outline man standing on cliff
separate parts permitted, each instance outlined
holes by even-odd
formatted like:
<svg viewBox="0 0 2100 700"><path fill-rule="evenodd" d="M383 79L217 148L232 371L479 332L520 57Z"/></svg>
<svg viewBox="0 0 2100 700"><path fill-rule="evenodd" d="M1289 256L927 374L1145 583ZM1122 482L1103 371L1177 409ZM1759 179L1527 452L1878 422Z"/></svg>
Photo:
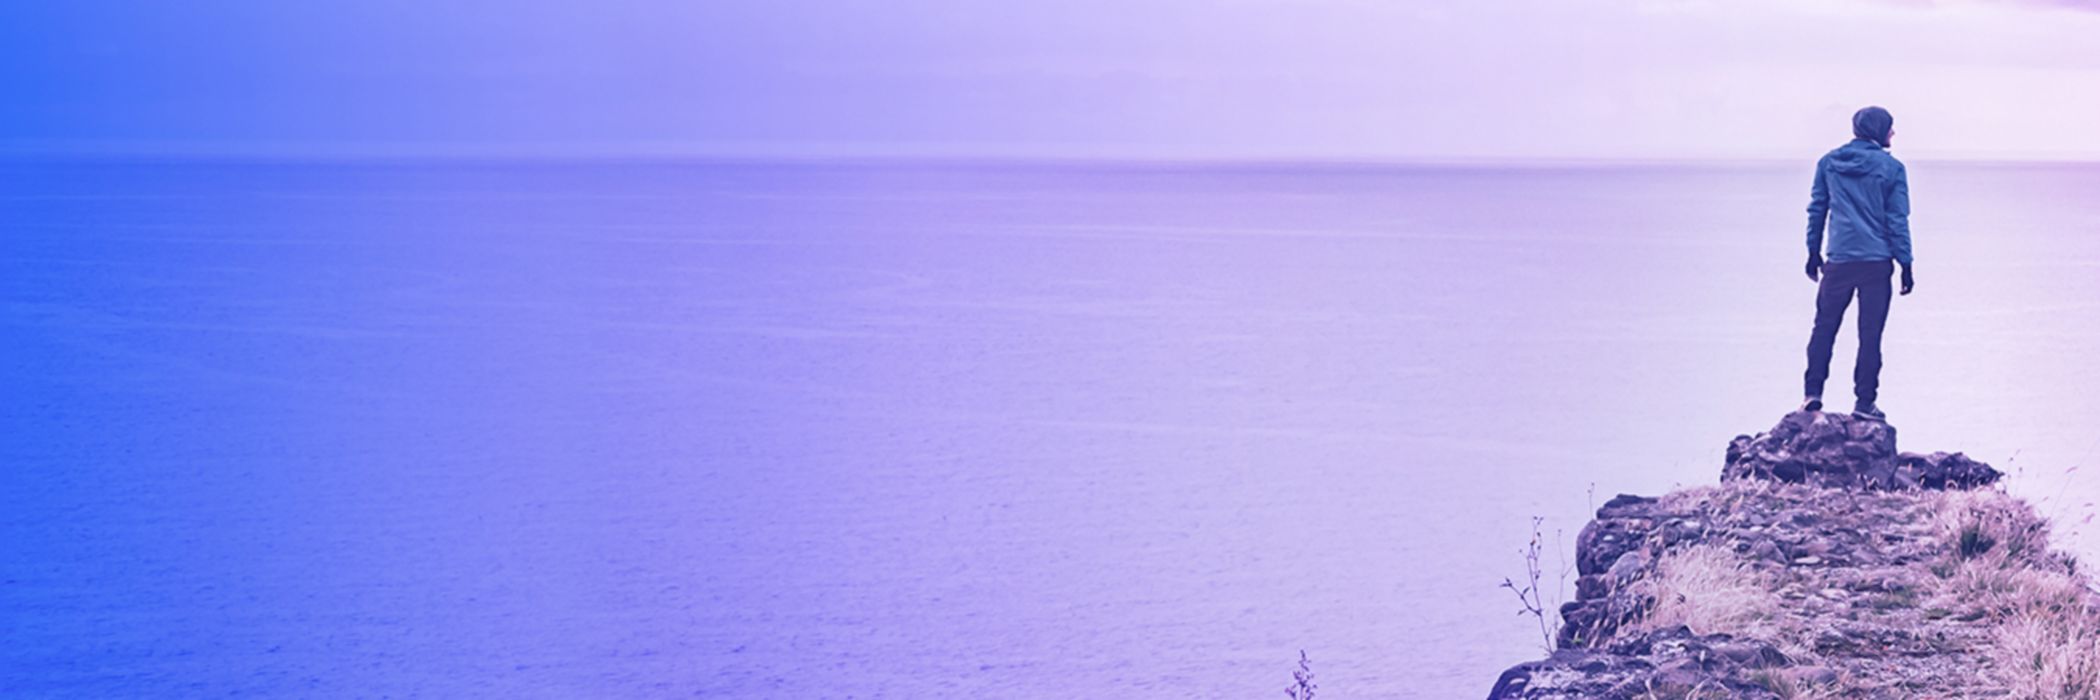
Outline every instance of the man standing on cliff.
<svg viewBox="0 0 2100 700"><path fill-rule="evenodd" d="M1824 155L1817 164L1808 211L1806 275L1819 284L1805 380L1804 411L1820 411L1833 348L1844 315L1855 294L1859 300L1859 347L1854 376L1856 403L1852 414L1863 419L1886 420L1876 404L1881 357L1880 344L1891 301L1891 276L1895 265L1901 265L1901 294L1913 291L1912 249L1908 223L1909 201L1905 166L1888 152L1893 134L1893 118L1885 108L1869 106L1853 115L1854 140ZM1823 253L1827 218L1828 260Z"/></svg>

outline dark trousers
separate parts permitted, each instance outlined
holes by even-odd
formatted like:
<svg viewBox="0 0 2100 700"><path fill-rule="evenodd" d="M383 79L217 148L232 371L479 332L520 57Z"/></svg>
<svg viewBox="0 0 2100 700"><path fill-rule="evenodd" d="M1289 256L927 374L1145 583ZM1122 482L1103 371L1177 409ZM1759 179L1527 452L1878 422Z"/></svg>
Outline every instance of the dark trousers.
<svg viewBox="0 0 2100 700"><path fill-rule="evenodd" d="M1859 402L1871 404L1877 397L1879 373L1882 365L1881 340L1891 301L1893 262L1889 260L1827 263L1822 267L1813 330L1807 350L1808 365L1805 377L1805 395L1820 396L1828 376L1833 347L1845 313L1854 295L1859 297L1859 346L1854 375L1855 394Z"/></svg>

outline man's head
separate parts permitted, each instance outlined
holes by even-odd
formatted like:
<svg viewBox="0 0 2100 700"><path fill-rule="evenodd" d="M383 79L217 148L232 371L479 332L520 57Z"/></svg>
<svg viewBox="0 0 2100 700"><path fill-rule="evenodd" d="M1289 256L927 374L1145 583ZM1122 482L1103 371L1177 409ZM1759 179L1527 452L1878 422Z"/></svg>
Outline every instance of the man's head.
<svg viewBox="0 0 2100 700"><path fill-rule="evenodd" d="M1885 148L1889 148L1893 132L1893 117L1887 110L1877 106L1870 106L1858 110L1853 116L1852 122L1854 135L1858 138L1870 140Z"/></svg>

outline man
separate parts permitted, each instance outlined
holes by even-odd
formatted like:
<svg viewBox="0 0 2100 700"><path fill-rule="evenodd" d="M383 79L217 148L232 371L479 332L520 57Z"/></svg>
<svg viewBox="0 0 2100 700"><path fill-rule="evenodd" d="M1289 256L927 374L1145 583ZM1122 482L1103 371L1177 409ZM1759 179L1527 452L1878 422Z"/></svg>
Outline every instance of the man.
<svg viewBox="0 0 2100 700"><path fill-rule="evenodd" d="M1805 398L1801 411L1820 411L1834 343L1844 315L1855 294L1859 300L1859 347L1854 376L1856 402L1853 415L1865 419L1886 420L1876 404L1881 357L1880 344L1891 298L1891 276L1894 265L1901 265L1901 294L1912 293L1914 282L1906 170L1888 151L1894 133L1892 116L1884 108L1869 106L1853 115L1854 140L1824 155L1817 164L1808 211L1806 276L1820 282L1805 378ZM1828 260L1823 253L1827 218Z"/></svg>

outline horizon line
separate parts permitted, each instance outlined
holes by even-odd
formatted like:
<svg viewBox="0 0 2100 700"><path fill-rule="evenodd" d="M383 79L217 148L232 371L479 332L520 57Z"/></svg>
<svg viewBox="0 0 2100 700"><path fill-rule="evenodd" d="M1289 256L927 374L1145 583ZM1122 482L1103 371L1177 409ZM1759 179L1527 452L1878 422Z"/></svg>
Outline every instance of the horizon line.
<svg viewBox="0 0 2100 700"><path fill-rule="evenodd" d="M955 165L1037 164L1231 167L1236 166L1415 167L1513 167L1752 166L1794 164L1821 155L1827 148L1787 155L1669 154L1665 155L1465 155L1229 153L1195 154L1147 153L1069 153L1004 149L839 149L835 150L706 148L691 144L625 145L538 144L521 147L479 143L203 144L191 142L77 142L58 147L48 142L0 142L0 160L135 160L409 162L535 161L600 162L631 161L758 163L950 164ZM2100 153L2038 154L1927 151L1917 156L1899 150L1895 152L1907 162L1971 165L2100 165Z"/></svg>

